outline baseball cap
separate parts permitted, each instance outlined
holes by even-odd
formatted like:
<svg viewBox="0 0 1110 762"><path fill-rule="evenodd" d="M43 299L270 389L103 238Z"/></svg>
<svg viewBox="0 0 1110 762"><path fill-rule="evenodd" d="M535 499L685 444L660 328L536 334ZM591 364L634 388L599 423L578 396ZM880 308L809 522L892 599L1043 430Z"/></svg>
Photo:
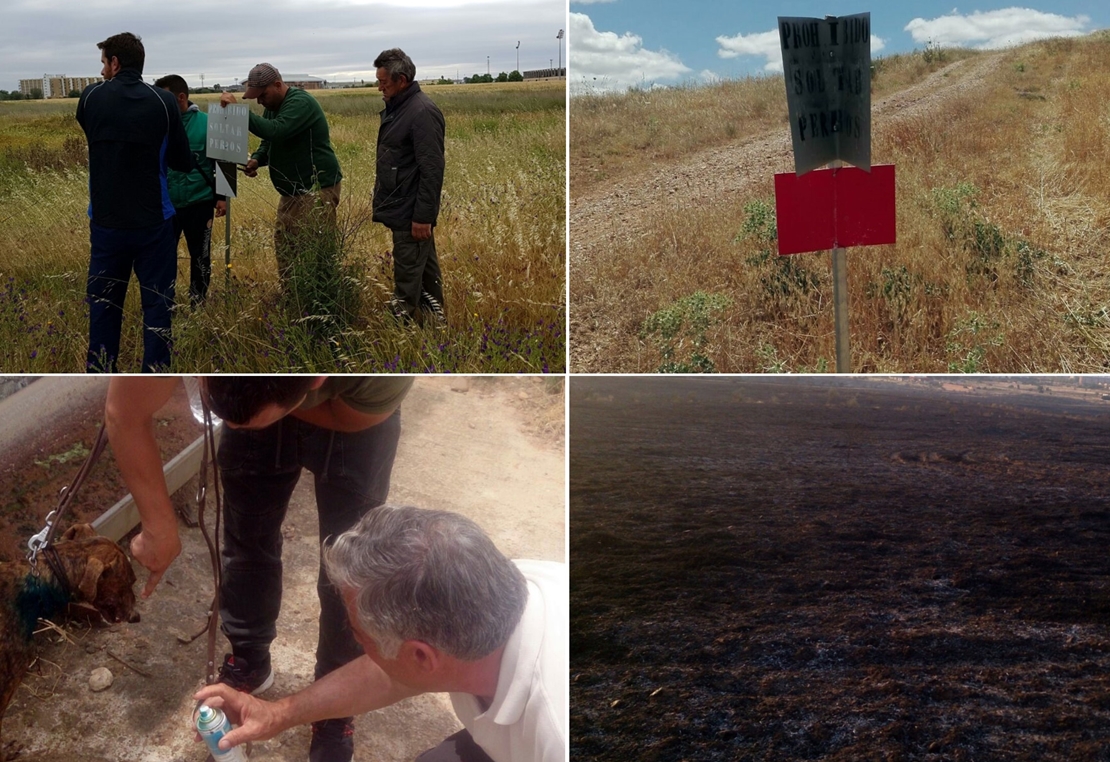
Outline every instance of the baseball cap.
<svg viewBox="0 0 1110 762"><path fill-rule="evenodd" d="M261 91L263 89L274 82L280 80L281 76L277 69L271 64L267 63L259 63L251 69L246 82L247 87L243 97L247 99L257 98Z"/></svg>

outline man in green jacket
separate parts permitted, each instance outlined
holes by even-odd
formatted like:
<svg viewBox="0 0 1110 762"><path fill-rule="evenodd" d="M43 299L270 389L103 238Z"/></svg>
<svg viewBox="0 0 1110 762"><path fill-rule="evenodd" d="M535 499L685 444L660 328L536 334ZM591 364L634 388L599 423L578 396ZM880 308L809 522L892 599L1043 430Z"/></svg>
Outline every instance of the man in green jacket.
<svg viewBox="0 0 1110 762"><path fill-rule="evenodd" d="M265 110L261 116L252 112L249 117L249 131L262 139L260 145L246 165L245 175L255 177L260 166L269 166L271 181L280 195L275 226L275 248L279 273L283 277L289 272L298 248L309 242L316 243L336 235L336 210L340 201L341 171L330 141L328 124L322 109L314 97L302 90L285 85L277 69L268 63L261 63L250 69L244 99L256 99ZM222 107L237 101L235 96L225 91L220 100Z"/></svg>
<svg viewBox="0 0 1110 762"><path fill-rule="evenodd" d="M175 209L174 226L175 241L179 241L183 232L190 257L190 277L189 294L191 306L195 308L205 300L210 282L211 266L210 249L213 218L223 216L226 211L226 201L215 194L214 167L206 155L207 115L188 99L188 84L181 75L171 74L162 77L155 82L155 86L171 93L176 98L192 155L194 167L188 172L168 171L167 182L170 199Z"/></svg>

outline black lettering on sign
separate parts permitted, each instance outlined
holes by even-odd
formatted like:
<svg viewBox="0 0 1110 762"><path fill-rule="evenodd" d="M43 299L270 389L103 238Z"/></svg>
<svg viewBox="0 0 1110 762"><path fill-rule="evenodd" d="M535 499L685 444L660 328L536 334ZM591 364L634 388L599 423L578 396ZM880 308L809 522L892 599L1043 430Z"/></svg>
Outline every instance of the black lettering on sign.
<svg viewBox="0 0 1110 762"><path fill-rule="evenodd" d="M837 33L838 27L838 22L835 20L830 20L831 42L832 45L839 45Z"/></svg>
<svg viewBox="0 0 1110 762"><path fill-rule="evenodd" d="M792 72L792 77L794 84L794 90L796 95L800 95L804 92L803 75L801 69L797 69Z"/></svg>
<svg viewBox="0 0 1110 762"><path fill-rule="evenodd" d="M845 20L845 36L847 44L860 44L869 43L869 20L861 18L850 18Z"/></svg>
<svg viewBox="0 0 1110 762"><path fill-rule="evenodd" d="M806 80L806 91L811 94L816 93L821 93L825 92L825 84L823 71L819 69L813 70L806 70L805 76Z"/></svg>
<svg viewBox="0 0 1110 762"><path fill-rule="evenodd" d="M819 47L818 21L805 24L791 24L783 21L780 30L780 34L783 50L795 49L807 47Z"/></svg>

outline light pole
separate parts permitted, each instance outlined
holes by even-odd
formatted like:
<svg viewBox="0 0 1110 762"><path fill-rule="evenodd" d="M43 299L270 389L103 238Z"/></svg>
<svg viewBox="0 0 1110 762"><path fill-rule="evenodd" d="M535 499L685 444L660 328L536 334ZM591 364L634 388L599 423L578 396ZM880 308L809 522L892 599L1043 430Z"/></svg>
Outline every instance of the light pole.
<svg viewBox="0 0 1110 762"><path fill-rule="evenodd" d="M564 30L560 29L557 35L557 39L559 40L559 69L563 68L562 67L562 41L564 37Z"/></svg>
<svg viewBox="0 0 1110 762"><path fill-rule="evenodd" d="M487 76L490 76L490 58L487 54Z"/></svg>
<svg viewBox="0 0 1110 762"><path fill-rule="evenodd" d="M516 70L519 74L520 71L519 66L519 53L520 41L518 41L516 46L516 50L517 62Z"/></svg>

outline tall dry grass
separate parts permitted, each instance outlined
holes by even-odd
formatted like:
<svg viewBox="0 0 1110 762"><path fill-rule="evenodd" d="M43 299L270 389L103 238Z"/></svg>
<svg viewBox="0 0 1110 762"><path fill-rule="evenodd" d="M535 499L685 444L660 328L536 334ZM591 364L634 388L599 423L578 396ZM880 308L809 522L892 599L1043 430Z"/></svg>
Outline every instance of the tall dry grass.
<svg viewBox="0 0 1110 762"><path fill-rule="evenodd" d="M187 302L174 315L174 370L185 372L405 371L412 372L562 372L565 367L565 93L561 82L427 86L446 116L446 175L436 236L448 311L448 327L420 329L396 325L386 307L392 292L391 238L386 228L370 221L380 94L370 89L318 93L344 175L339 216L343 239L339 259L309 273L292 300L279 287L273 251L273 227L278 197L263 169L255 180L239 176L239 197L232 201L232 278L223 269L224 222L217 219L213 237L213 275L209 301L199 310L187 307L188 257L183 241L179 248L178 303ZM88 263L88 176L84 137L74 119L75 100L0 103L0 370L8 372L83 372L88 332L85 281ZM125 310L120 369L137 369L142 354L138 287L133 277ZM194 99L203 108L219 96L198 94Z"/></svg>
<svg viewBox="0 0 1110 762"><path fill-rule="evenodd" d="M702 149L743 140L786 125L788 117L781 73L720 82L704 86L690 85L613 93L583 85L572 98L570 114L570 179L572 195L582 193L598 185L635 172L643 164L669 161ZM880 98L907 87L952 62L975 55L974 51L943 49L926 56L918 54L889 56L876 59L873 68L873 98Z"/></svg>
<svg viewBox="0 0 1110 762"><path fill-rule="evenodd" d="M1044 41L1003 52L981 87L951 98L915 117L883 119L873 123L872 162L897 165L897 245L848 250L849 308L853 372L1105 372L1110 365L1110 268L1105 258L1110 201L1110 34L1097 34L1086 38ZM829 253L780 257L774 252L773 187L770 175L747 192L700 209L663 209L640 240L589 259L572 285L572 321L580 290L593 315L604 313L616 322L615 332L593 354L593 370L653 372L668 364L705 358L718 372L821 371L836 366ZM658 328L660 318L697 293L727 301L727 306L670 328L670 337Z"/></svg>

